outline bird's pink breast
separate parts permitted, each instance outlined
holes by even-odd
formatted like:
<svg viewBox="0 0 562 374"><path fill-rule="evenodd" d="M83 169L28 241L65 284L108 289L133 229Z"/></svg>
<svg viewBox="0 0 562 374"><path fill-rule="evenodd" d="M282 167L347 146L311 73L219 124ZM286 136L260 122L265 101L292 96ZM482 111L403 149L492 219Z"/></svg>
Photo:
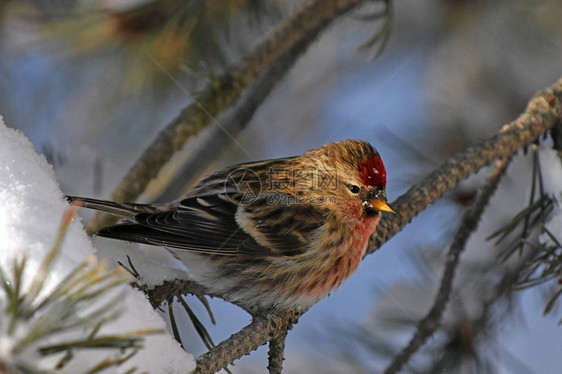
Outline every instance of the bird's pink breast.
<svg viewBox="0 0 562 374"><path fill-rule="evenodd" d="M314 298L322 298L332 290L340 286L342 282L350 276L358 267L364 255L369 239L380 219L380 215L371 218L363 217L353 226L350 228L348 240L344 241L341 247L332 249L333 252L328 261L329 262L322 273L311 275L311 278L317 278L320 276L324 279L320 282L305 282L309 284L304 290L307 295Z"/></svg>

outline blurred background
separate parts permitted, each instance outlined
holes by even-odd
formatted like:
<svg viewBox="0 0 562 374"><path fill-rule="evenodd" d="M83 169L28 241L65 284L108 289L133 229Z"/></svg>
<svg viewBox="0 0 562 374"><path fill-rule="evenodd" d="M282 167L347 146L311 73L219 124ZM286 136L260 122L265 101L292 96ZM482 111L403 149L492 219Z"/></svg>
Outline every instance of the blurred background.
<svg viewBox="0 0 562 374"><path fill-rule="evenodd" d="M295 155L329 142L351 138L366 139L380 151L387 169L390 202L452 155L496 133L502 125L516 118L534 92L556 81L562 74L562 2L555 0L466 1L462 0L404 0L394 2L389 39L381 52L376 45L357 49L382 27L383 21L369 19L381 4L368 2L339 19L308 49L268 95L248 124L240 126L231 125L228 111L188 143L141 197L145 201L171 201L203 174L232 163ZM156 135L214 79L252 50L276 24L296 10L299 1L249 0L197 1L161 0L37 0L0 2L0 113L8 126L21 130L48 159L65 194L106 198ZM444 255L461 215L487 173L479 173L421 214L401 233L364 260L359 270L338 290L306 313L288 336L285 366L287 373L326 373L375 372L383 368L395 351L408 341L417 320L428 310L439 282ZM528 204L533 158L522 154L516 157L462 258L453 295L442 327L406 368L405 372L498 373L557 373L562 364L560 314L556 310L543 318L551 284L514 293L503 283L511 268L497 259L495 244L484 239ZM216 342L223 340L250 321L245 312L219 300L211 300L218 324L213 326L195 300L193 304ZM559 161L547 144L540 152L546 189L559 198L562 185ZM267 353L263 347L231 368L234 373L264 373ZM206 351L185 317L181 333L188 351L198 354ZM93 215L82 212L86 221Z"/></svg>

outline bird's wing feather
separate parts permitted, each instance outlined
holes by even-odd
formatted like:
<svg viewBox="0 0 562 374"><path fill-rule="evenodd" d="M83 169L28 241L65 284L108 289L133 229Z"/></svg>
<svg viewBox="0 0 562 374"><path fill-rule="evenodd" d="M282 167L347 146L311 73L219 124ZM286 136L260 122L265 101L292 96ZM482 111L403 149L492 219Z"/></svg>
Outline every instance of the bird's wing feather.
<svg viewBox="0 0 562 374"><path fill-rule="evenodd" d="M267 254L265 248L261 248L257 243L236 224L234 217L237 205L214 195L204 198L195 197L182 200L175 209L153 214L145 213L137 214L134 218L136 223L120 224L100 230L97 235L112 238L197 252L214 254L233 255L243 253L247 251L246 247L256 252Z"/></svg>
<svg viewBox="0 0 562 374"><path fill-rule="evenodd" d="M302 225L299 221L303 214L307 215L308 228L319 228L322 223L321 217L310 213L310 209L296 209L294 215L277 220L275 224L265 227L258 218L262 214L269 214L272 219L284 206L273 206L267 203L267 199L264 195L254 203L247 206L240 205L232 196L217 195L193 197L181 200L175 209L154 214L140 213L135 216L136 223L121 224L103 229L98 234L106 237L208 254L227 255L272 256L289 256L304 252L311 241L310 235L302 235L300 229ZM240 211L245 212L246 223L241 228L236 218Z"/></svg>
<svg viewBox="0 0 562 374"><path fill-rule="evenodd" d="M206 177L200 182L181 200L177 201L174 209L151 213L139 213L134 216L135 224L117 225L101 230L98 235L125 240L203 253L231 255L270 256L290 256L305 252L312 239L311 232L323 225L324 217L311 204L297 204L291 206L291 215L283 214L288 207L285 202L291 199L278 199L286 194L277 192L274 200L270 199L272 193L267 187L269 172L277 168L287 168L294 157L235 165L218 171Z"/></svg>

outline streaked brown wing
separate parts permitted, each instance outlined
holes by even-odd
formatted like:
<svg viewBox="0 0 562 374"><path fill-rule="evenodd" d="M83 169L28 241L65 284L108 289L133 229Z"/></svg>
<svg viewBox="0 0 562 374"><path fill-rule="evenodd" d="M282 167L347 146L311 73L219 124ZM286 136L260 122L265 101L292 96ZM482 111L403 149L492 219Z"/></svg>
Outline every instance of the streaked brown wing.
<svg viewBox="0 0 562 374"><path fill-rule="evenodd" d="M97 234L106 237L197 252L210 254L233 255L240 254L263 255L271 255L270 251L260 245L249 235L242 230L235 221L235 214L237 207L233 202L218 196L196 197L182 200L175 209L154 214L140 213L134 217L135 223L124 223L103 229Z"/></svg>
<svg viewBox="0 0 562 374"><path fill-rule="evenodd" d="M236 196L221 195L188 198L181 201L175 209L154 214L140 213L135 216L136 223L125 223L103 229L98 233L100 236L208 254L225 255L278 256L291 256L304 252L310 242L310 236L300 234L299 229L303 227L303 222L307 222L307 228L311 230L322 226L322 217L311 213L315 210L304 207L293 207L295 214L285 216L284 220L274 218L287 206L281 205L271 205L264 196L253 203L241 208L247 215L253 232L247 232L238 225L235 218L239 205L236 201ZM265 227L259 218L263 214L277 223ZM303 213L307 219L302 220Z"/></svg>
<svg viewBox="0 0 562 374"><path fill-rule="evenodd" d="M324 213L319 208L307 203L296 203L287 205L286 201L292 201L288 194L275 194L275 198L271 199L267 194L254 203L244 207L245 218L250 222L249 226L255 230L254 236L262 246L267 247L275 255L292 256L305 252L315 236L314 232L323 226L325 219ZM280 195L288 195L283 197Z"/></svg>
<svg viewBox="0 0 562 374"><path fill-rule="evenodd" d="M291 215L281 214L288 207L279 200L272 201L262 187L266 186L267 180L260 180L260 176L266 176L271 168L283 168L295 158L287 158L235 165L218 171L204 178L173 209L155 213L139 213L134 216L135 223L125 223L103 229L98 234L106 237L209 254L264 256L291 256L304 252L310 243L310 231L323 225L324 219L311 205L303 204L291 205ZM236 220L237 214L248 218L243 229ZM265 226L264 222L274 222Z"/></svg>

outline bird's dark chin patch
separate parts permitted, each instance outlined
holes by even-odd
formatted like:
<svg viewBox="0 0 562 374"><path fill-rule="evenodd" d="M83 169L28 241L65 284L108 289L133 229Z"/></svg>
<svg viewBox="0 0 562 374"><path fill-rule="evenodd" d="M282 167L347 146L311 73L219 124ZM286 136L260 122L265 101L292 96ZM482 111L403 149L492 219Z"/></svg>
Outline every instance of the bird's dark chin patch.
<svg viewBox="0 0 562 374"><path fill-rule="evenodd" d="M365 207L364 210L364 215L369 218L373 218L376 217L379 213L379 211L373 208L367 207Z"/></svg>

